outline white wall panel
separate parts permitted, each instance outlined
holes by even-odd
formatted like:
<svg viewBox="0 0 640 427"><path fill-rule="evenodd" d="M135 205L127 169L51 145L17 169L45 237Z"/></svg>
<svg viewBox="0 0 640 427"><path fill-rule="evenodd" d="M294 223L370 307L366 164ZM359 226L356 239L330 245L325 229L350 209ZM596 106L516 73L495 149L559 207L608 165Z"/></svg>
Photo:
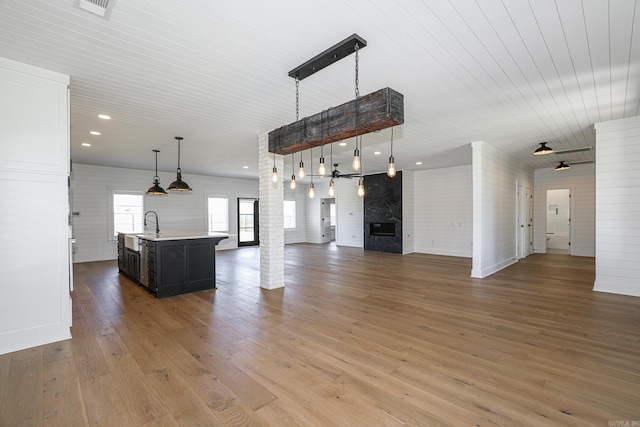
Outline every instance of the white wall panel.
<svg viewBox="0 0 640 427"><path fill-rule="evenodd" d="M472 199L472 170L470 165L414 172L415 179L414 192L414 207L415 211L414 232L414 242L415 252L453 256L472 257L472 249L473 206Z"/></svg>
<svg viewBox="0 0 640 427"><path fill-rule="evenodd" d="M111 189L125 191L146 191L152 184L154 171L74 164L71 176L72 196L72 210L79 214L73 216L73 230L76 241L74 262L82 262L115 259L117 255L116 241L109 235L109 217L108 200ZM237 248L237 198L258 198L258 181L251 180L191 175L183 168L183 179L193 188L192 192L178 194L174 193L162 197L144 196L145 211L154 210L158 215L161 230L185 230L207 231L206 205L208 196L226 196L229 200L229 216L230 238L219 242L218 249ZM175 172L159 172L160 183L165 189L175 178Z"/></svg>
<svg viewBox="0 0 640 427"><path fill-rule="evenodd" d="M596 277L593 290L636 296L640 296L640 228L640 157L640 116L596 124L597 162L595 169L595 183L596 251Z"/></svg>
<svg viewBox="0 0 640 427"><path fill-rule="evenodd" d="M7 353L70 338L71 314L68 218L69 211L68 190L69 143L68 90L69 77L0 58L0 201L0 313L0 354Z"/></svg>
<svg viewBox="0 0 640 427"><path fill-rule="evenodd" d="M296 229L285 229L285 244L298 243L306 242L306 222L307 224L306 215L306 195L304 186L299 186L295 190L291 190L289 186L289 182L285 180L284 195L284 200L292 200L296 202Z"/></svg>
<svg viewBox="0 0 640 427"><path fill-rule="evenodd" d="M533 171L520 169L517 162L512 158L485 142L480 141L472 143L473 155L472 173L473 177L473 248L472 277L485 277L515 262L518 256L517 243L517 232L518 228L517 213L517 186L523 187L532 186L533 178Z"/></svg>
<svg viewBox="0 0 640 427"><path fill-rule="evenodd" d="M364 206L363 199L357 196L357 180L353 179L335 179L336 203L336 244L340 246L364 247Z"/></svg>
<svg viewBox="0 0 640 427"><path fill-rule="evenodd" d="M402 171L402 192L403 190L402 198L403 234L403 254L415 252L415 202L416 198L415 189L415 171Z"/></svg>

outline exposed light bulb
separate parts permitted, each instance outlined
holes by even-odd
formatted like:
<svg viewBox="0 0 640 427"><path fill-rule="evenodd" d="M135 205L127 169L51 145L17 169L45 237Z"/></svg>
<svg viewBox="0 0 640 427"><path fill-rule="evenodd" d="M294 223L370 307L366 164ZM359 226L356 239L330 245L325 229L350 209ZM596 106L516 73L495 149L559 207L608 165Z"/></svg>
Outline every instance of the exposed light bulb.
<svg viewBox="0 0 640 427"><path fill-rule="evenodd" d="M310 183L309 186L309 190L308 197L311 199L313 199L315 196L314 184L312 183Z"/></svg>
<svg viewBox="0 0 640 427"><path fill-rule="evenodd" d="M290 188L291 190L295 190L296 186L295 174L292 174L290 184Z"/></svg>
<svg viewBox="0 0 640 427"><path fill-rule="evenodd" d="M387 170L387 175L391 178L395 177L396 173L396 168L394 162L394 158L392 155L389 159L389 162Z"/></svg>
<svg viewBox="0 0 640 427"><path fill-rule="evenodd" d="M304 163L301 161L299 165L298 177L301 179L304 179L305 176Z"/></svg>
<svg viewBox="0 0 640 427"><path fill-rule="evenodd" d="M273 183L277 183L278 179L277 168L275 167L273 168L272 179Z"/></svg>
<svg viewBox="0 0 640 427"><path fill-rule="evenodd" d="M324 176L326 175L326 169L324 157L322 157L321 156L320 161L318 172L319 175Z"/></svg>
<svg viewBox="0 0 640 427"><path fill-rule="evenodd" d="M329 188L328 193L330 197L334 197L335 193L335 190L334 183L333 179L331 179L329 184Z"/></svg>
<svg viewBox="0 0 640 427"><path fill-rule="evenodd" d="M360 177L358 184L357 195L360 197L364 197L365 195L365 190L362 177L361 179Z"/></svg>
<svg viewBox="0 0 640 427"><path fill-rule="evenodd" d="M352 169L357 171L360 170L361 165L360 160L360 156L359 149L356 148L354 151L354 155L352 163Z"/></svg>

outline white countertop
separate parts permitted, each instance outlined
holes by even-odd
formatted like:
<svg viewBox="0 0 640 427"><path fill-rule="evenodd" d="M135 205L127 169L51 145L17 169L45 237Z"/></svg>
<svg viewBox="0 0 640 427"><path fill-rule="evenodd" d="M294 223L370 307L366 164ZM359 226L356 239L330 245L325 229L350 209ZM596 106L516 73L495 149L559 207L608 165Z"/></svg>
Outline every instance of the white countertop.
<svg viewBox="0 0 640 427"><path fill-rule="evenodd" d="M149 232L142 234L137 234L136 237L146 240L153 241L175 240L190 239L197 239L221 237L222 238L228 238L230 235L223 233L208 233L200 231L190 231L176 230L162 231L158 234Z"/></svg>

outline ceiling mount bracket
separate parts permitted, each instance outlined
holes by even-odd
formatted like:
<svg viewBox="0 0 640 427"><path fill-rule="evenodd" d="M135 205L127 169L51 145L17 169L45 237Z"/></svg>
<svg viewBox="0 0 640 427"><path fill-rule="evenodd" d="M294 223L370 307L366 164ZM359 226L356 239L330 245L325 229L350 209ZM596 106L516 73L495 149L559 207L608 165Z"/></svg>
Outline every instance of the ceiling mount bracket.
<svg viewBox="0 0 640 427"><path fill-rule="evenodd" d="M340 42L290 71L288 75L293 78L303 79L348 56L356 51L356 46L361 49L367 46L367 41L356 34L354 34Z"/></svg>

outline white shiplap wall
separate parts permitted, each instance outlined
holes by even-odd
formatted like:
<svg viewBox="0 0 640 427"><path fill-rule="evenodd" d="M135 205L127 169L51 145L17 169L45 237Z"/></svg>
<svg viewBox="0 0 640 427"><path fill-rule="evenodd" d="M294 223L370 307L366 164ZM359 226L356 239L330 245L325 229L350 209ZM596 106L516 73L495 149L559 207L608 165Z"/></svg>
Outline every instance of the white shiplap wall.
<svg viewBox="0 0 640 427"><path fill-rule="evenodd" d="M364 206L363 199L357 196L357 179L335 179L336 203L336 244L340 246L350 246L363 248L364 242Z"/></svg>
<svg viewBox="0 0 640 427"><path fill-rule="evenodd" d="M284 181L284 200L292 200L296 202L296 229L285 229L285 244L299 243L306 242L306 219L307 211L306 207L307 199L305 191L304 192L306 186L299 186L294 190L291 191L289 181Z"/></svg>
<svg viewBox="0 0 640 427"><path fill-rule="evenodd" d="M571 237L570 254L578 256L595 256L595 169L593 164L578 164L565 171L556 171L552 168L538 169L534 170L534 253L546 253L546 219L547 215L546 198L547 190L567 188L571 190L571 228L570 233Z"/></svg>
<svg viewBox="0 0 640 427"><path fill-rule="evenodd" d="M471 276L481 278L488 276L514 263L518 259L517 242L517 229L518 225L517 216L517 188L531 186L533 181L533 171L520 168L514 159L483 141L472 142L473 156L472 174L473 178L473 259Z"/></svg>
<svg viewBox="0 0 640 427"><path fill-rule="evenodd" d="M152 184L154 171L74 164L71 175L72 211L80 214L73 216L73 233L76 240L74 258L74 262L82 262L115 259L117 255L116 241L109 236L109 218L108 199L110 195L110 189L126 191L146 191ZM145 197L145 211L152 210L157 211L161 230L188 230L207 231L207 196L226 196L229 200L229 216L230 238L224 240L218 245L218 249L237 248L237 197L258 198L258 181L250 180L193 175L183 170L183 179L193 188L193 192L182 194L173 193L162 197ZM159 172L160 183L165 189L175 178L175 172Z"/></svg>
<svg viewBox="0 0 640 427"><path fill-rule="evenodd" d="M640 116L596 124L597 162L595 171L596 183L596 274L594 290L635 296L640 296L640 214Z"/></svg>
<svg viewBox="0 0 640 427"><path fill-rule="evenodd" d="M305 195L306 213L306 242L311 243L323 243L321 213L321 199L328 197L328 179L314 180L314 187L315 195L312 200L308 196L309 185L306 184L299 186L299 192Z"/></svg>
<svg viewBox="0 0 640 427"><path fill-rule="evenodd" d="M415 171L414 204L416 213L414 227L414 242L415 252L453 256L472 257L472 237L473 215L472 190L472 170L471 165L421 171Z"/></svg>
<svg viewBox="0 0 640 427"><path fill-rule="evenodd" d="M402 177L402 205L403 239L403 254L415 252L415 184L415 171L403 171L401 175Z"/></svg>

